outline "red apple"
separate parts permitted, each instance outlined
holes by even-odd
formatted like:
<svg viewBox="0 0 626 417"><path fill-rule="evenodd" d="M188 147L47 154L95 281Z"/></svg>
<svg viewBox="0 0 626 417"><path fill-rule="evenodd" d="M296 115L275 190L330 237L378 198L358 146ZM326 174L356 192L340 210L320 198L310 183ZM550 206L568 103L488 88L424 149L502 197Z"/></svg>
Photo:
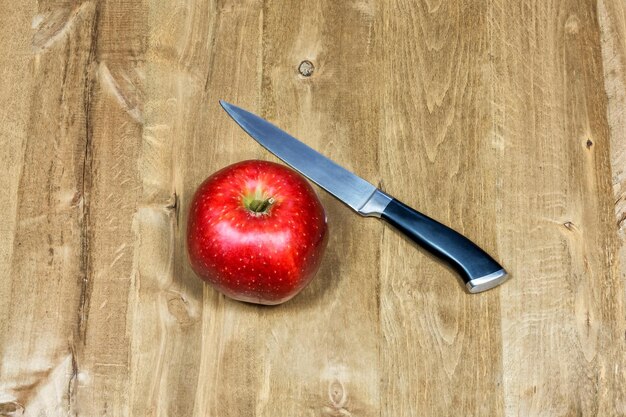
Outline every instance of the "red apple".
<svg viewBox="0 0 626 417"><path fill-rule="evenodd" d="M285 302L294 296L308 284L317 272L327 241L327 227L324 209L311 186L302 176L286 166L266 161L251 160L233 164L213 174L203 182L195 194L190 207L187 234L187 247L191 265L196 274L224 294L234 299L248 302L271 305Z"/></svg>

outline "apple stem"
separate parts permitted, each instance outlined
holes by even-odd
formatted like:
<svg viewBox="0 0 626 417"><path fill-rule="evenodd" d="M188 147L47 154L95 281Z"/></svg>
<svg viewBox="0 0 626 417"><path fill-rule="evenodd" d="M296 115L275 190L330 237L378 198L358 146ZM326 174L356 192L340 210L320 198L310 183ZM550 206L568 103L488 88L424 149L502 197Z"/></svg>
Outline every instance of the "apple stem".
<svg viewBox="0 0 626 417"><path fill-rule="evenodd" d="M269 208L275 201L273 197L265 199L255 199L249 202L247 208L254 213L261 214L266 213Z"/></svg>

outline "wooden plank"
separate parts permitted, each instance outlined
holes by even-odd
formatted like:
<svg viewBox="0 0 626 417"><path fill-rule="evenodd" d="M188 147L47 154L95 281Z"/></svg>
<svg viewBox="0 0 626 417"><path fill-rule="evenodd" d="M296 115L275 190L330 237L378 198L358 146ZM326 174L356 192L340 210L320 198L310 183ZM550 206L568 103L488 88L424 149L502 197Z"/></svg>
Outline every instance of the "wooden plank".
<svg viewBox="0 0 626 417"><path fill-rule="evenodd" d="M626 378L626 352L621 345L622 337L626 338L626 314L624 297L626 285L626 140L626 115L624 111L626 107L626 6L623 2L607 0L598 2L598 19L600 31L604 84L607 97L606 111L610 138L610 160L612 176L614 210L619 242L619 262L614 265L620 269L615 272L615 293L611 307L615 310L613 318L612 339L606 341L605 367L609 373L604 387L603 400L599 408L602 415L626 415L626 390L624 386ZM611 368L611 363L618 365Z"/></svg>
<svg viewBox="0 0 626 417"><path fill-rule="evenodd" d="M14 27L25 25L34 29L29 35L20 30L15 33L23 36L19 43L11 41L2 48L17 47L12 51L3 51L10 56L19 55L15 65L8 66L14 74L23 78L22 82L17 81L12 87L18 87L25 100L20 109L19 98L15 111L24 111L14 124L17 131L23 132L24 147L22 165L14 174L20 179L15 202L16 206L13 237L6 242L12 245L9 273L3 276L2 311L1 360L2 392L1 411L20 413L27 409L29 414L65 414L69 408L72 382L76 376L75 367L74 342L78 335L81 283L83 276L81 264L86 248L84 232L86 195L84 170L88 111L91 55L95 6L91 3L41 1L37 10L27 5L12 5L2 13L6 19L11 14Z"/></svg>
<svg viewBox="0 0 626 417"><path fill-rule="evenodd" d="M313 283L299 296L280 308L263 310L261 316L263 362L258 372L262 375L257 394L257 416L310 415L330 416L351 415L372 416L380 414L378 280L379 244L383 225L373 220L360 218L325 192L318 191L328 215L330 239L321 269ZM264 48L262 100L262 114L311 146L375 183L379 181L378 144L380 85L375 67L379 58L372 46L376 9L374 3L355 1L284 2L270 1L265 3L263 42Z"/></svg>
<svg viewBox="0 0 626 417"><path fill-rule="evenodd" d="M21 174L29 129L28 118L34 81L23 74L32 72L34 60L30 53L31 44L28 40L31 18L35 12L34 7L18 3L2 4L5 13L0 13L0 66L4 82L0 83L0 187L6 193L0 201L0 301L0 374L0 413L21 412L30 394L28 390L29 384L35 384L43 380L39 373L52 367L57 354L54 348L42 353L38 352L42 359L39 364L27 366L22 360L26 356L36 356L21 353L30 346L30 340L11 340L15 337L26 333L19 322L10 316L15 303L29 301L26 294L13 295L13 286L12 263L16 234L19 224L17 211L20 204L18 199ZM26 287L33 287L36 279L31 277ZM11 354L6 351L11 346L19 352ZM48 363L40 364L48 358ZM54 328L50 333L56 333Z"/></svg>
<svg viewBox="0 0 626 417"><path fill-rule="evenodd" d="M592 2L568 1L556 4L541 2L512 4L508 2L496 3L493 10L493 54L495 58L494 124L503 135L502 150L498 165L502 180L497 194L501 211L498 220L498 242L504 259L508 260L514 279L501 290L505 409L508 415L624 415L615 408L623 406L614 402L624 390L624 357L620 347L624 332L623 291L617 271L617 242L610 176L609 133L606 117L606 97L602 88L602 70L596 9Z"/></svg>
<svg viewBox="0 0 626 417"><path fill-rule="evenodd" d="M116 375L124 380L125 370L98 372L97 367L110 365L100 359L100 355L110 357L111 352L124 352L125 344L113 339L118 335L125 336L118 328L127 300L117 298L119 284L97 290L96 302L101 294L105 298L93 320L97 330L106 329L110 331L91 333L93 341L86 349L91 294L96 276L111 281L109 274L121 273L113 267L122 257L110 248L125 237L117 222L132 218L127 213L133 213L132 184L115 174L127 174L135 163L132 146L127 146L124 153L119 152L120 146L132 139L125 122L129 115L136 120L138 100L123 82L132 84L133 80L118 65L118 58L107 44L98 46L99 41L111 42L109 34L120 28L106 28L107 24L120 24L108 14L117 5L101 5L92 3L47 2L40 4L40 14L33 14L33 28L37 29L30 48L35 54L34 81L29 135L31 144L27 149L19 201L25 201L18 209L19 217L25 216L16 232L18 251L12 267L13 275L29 279L15 280L11 298L18 304L9 310L22 319L12 321L17 328L30 333L28 337L15 337L3 347L10 353L4 356L8 363L34 363L35 370L21 369L16 378L22 384L8 389L18 392L16 404L34 415L39 412L61 413L70 407L85 413L101 409L94 398L85 397L91 388L116 394L125 392L124 388L105 389ZM113 102L101 109L95 104L101 91L95 86L96 74ZM20 292L32 299L46 300L33 309L33 302L20 301ZM99 257L115 256L115 261L102 268ZM47 205L41 203L41 189L48 189ZM96 147L103 153L95 164L92 155ZM120 412L125 408L114 401L107 404ZM92 211L92 186L95 180L96 202ZM108 398L96 390L105 410ZM112 108L114 113L103 118L96 114L100 109L105 116ZM96 228L104 237L100 241L93 235ZM54 357L59 363L50 366L48 356ZM94 165L102 175L92 178ZM78 386L88 387L77 398ZM128 32L117 33L128 41ZM123 117L114 114L121 106ZM5 369L4 379L14 371ZM49 262L40 259L44 252ZM21 348L15 343L30 343ZM47 235L47 244L39 241ZM28 346L36 341L37 349ZM103 15L105 24L99 27ZM121 316L117 313L116 307L122 310ZM123 193L130 186L131 193ZM15 355L25 356L21 361Z"/></svg>
<svg viewBox="0 0 626 417"><path fill-rule="evenodd" d="M189 97L197 96L198 77L192 77L191 69L197 70L185 57L185 52L197 55L196 44L207 42L212 21L208 21L204 31L196 32L199 26L198 21L207 16L210 3L201 8L197 2L190 2L185 8L172 2L145 2L142 14L145 46L142 51L141 79L143 130L135 161L138 184L138 204L132 216L132 235L128 249L132 254L132 276L127 301L126 337L129 344L129 381L126 402L130 415L190 415L193 407L193 385L197 371L199 342L198 323L201 307L198 299L202 289L198 282L191 280L187 283L181 272L184 247L180 225L184 218L181 208L181 200L184 193L180 183L184 180L178 172L181 164L177 157L184 151L191 124L181 119L194 116L189 113ZM187 31L193 28L193 37Z"/></svg>
<svg viewBox="0 0 626 417"><path fill-rule="evenodd" d="M603 64L604 84L608 100L607 105L607 114L610 132L610 142L612 177L615 199L615 211L617 226L623 243L626 238L626 140L626 115L624 111L626 107L626 7L621 1L598 1L598 16L601 33L602 59ZM626 265L625 253L622 249L621 264ZM626 248L626 246L622 244L622 248Z"/></svg>
<svg viewBox="0 0 626 417"><path fill-rule="evenodd" d="M17 223L18 191L24 155L24 148L27 141L28 127L27 118L31 102L32 81L22 75L29 72L32 64L32 58L29 53L31 46L27 39L30 32L28 24L34 12L32 7L26 7L21 4L12 4L12 8L7 5L7 13L0 13L0 68L5 69L2 74L5 81L0 84L0 187L5 193L5 198L0 200L0 300L9 300L12 277L10 273L16 227ZM0 317L7 318L11 307L9 302L1 302L0 307ZM0 335L7 335L9 320L0 320ZM17 26L22 30L14 30Z"/></svg>
<svg viewBox="0 0 626 417"><path fill-rule="evenodd" d="M143 116L142 64L145 45L145 18L147 11L144 3L136 1L106 0L94 4L93 42L88 53L90 61L86 69L93 77L86 86L87 104L84 180L85 200L83 211L83 253L80 262L82 276L78 331L73 349L76 353L75 374L69 388L71 398L72 412L82 415L107 415L120 416L129 414L129 390L132 382L129 372L131 331L127 328L128 314L134 305L129 304L129 291L136 278L133 249L135 240L134 219L141 190L141 185L137 163L142 144Z"/></svg>
<svg viewBox="0 0 626 417"><path fill-rule="evenodd" d="M601 38L604 85L607 96L607 115L610 133L610 151L612 174L612 181L614 193L616 223L621 243L620 257L622 268L626 265L626 142L624 138L626 134L626 114L624 110L626 106L626 7L622 2L614 1L599 1L598 6L598 17L601 33Z"/></svg>
<svg viewBox="0 0 626 417"><path fill-rule="evenodd" d="M383 35L380 47L384 54L385 96L381 138L381 164L385 188L391 194L467 235L499 259L507 260L496 241L498 173L494 164L500 156L500 139L493 130L490 66L490 3L449 2L434 4L399 0L385 7L380 31ZM454 410L463 410L463 414L478 416L502 415L504 406L501 384L503 370L499 322L500 310L498 290L468 297L453 271L387 227L381 245L381 300L383 388L382 414L386 416L410 416L414 415L447 416Z"/></svg>

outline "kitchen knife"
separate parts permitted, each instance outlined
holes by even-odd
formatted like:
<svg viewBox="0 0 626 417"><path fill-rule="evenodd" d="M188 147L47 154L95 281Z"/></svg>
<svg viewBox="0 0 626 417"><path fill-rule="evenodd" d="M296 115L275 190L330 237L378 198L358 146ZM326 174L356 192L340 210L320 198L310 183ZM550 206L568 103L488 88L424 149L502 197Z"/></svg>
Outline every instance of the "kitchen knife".
<svg viewBox="0 0 626 417"><path fill-rule="evenodd" d="M220 100L221 106L250 136L269 151L361 215L382 218L415 242L451 265L461 276L468 291L474 293L485 291L498 285L506 280L507 274L503 267L484 251L463 235L415 210L383 192L370 183L345 169L267 121L241 108Z"/></svg>

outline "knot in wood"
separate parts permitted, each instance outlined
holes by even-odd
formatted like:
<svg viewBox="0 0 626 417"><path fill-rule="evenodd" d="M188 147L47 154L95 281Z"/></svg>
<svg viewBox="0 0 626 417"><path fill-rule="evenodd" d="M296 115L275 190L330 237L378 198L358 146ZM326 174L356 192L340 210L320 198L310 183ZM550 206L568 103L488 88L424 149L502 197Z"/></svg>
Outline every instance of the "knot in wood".
<svg viewBox="0 0 626 417"><path fill-rule="evenodd" d="M334 379L329 385L329 398L333 407L337 409L343 408L346 404L347 400L347 393L343 384L338 379Z"/></svg>
<svg viewBox="0 0 626 417"><path fill-rule="evenodd" d="M300 64L298 68L298 72L303 76L306 77L310 77L313 73L315 68L312 62L307 60L303 60Z"/></svg>

